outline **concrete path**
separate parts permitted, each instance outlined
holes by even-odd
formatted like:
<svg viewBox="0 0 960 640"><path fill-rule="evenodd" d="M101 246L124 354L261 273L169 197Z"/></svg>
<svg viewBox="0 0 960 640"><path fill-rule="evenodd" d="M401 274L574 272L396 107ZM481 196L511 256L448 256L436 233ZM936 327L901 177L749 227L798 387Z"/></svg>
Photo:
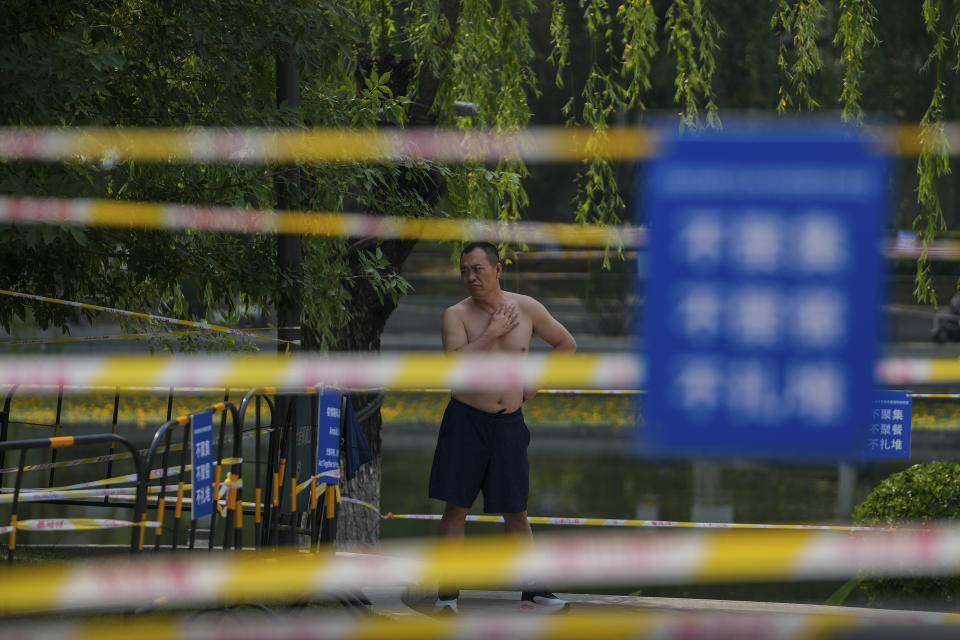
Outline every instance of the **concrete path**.
<svg viewBox="0 0 960 640"><path fill-rule="evenodd" d="M855 616L867 624L889 623L896 624L937 624L942 622L944 614L933 612L765 602L650 597L559 593L557 595L571 603L571 612L591 614L607 611L623 612L632 610L654 613L777 615L793 617L818 616ZM399 618L417 617L432 614L436 594L421 591L396 589L389 593L366 591L377 613ZM464 590L461 594L459 606L461 615L468 616L508 615L520 612L519 592L498 591Z"/></svg>

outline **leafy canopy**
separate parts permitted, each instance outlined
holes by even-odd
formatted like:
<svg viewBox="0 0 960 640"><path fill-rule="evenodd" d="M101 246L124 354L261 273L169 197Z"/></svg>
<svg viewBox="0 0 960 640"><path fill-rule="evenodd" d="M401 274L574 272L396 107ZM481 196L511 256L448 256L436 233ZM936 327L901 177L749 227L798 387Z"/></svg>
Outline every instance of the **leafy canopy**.
<svg viewBox="0 0 960 640"><path fill-rule="evenodd" d="M916 193L899 201L897 219L910 218L925 243L946 229L954 193L944 136L944 121L954 115L960 48L960 10L956 2L880 0L622 0L409 0L327 0L183 2L176 0L63 0L55 4L8 0L0 21L0 122L9 125L301 126L367 127L425 125L511 129L543 121L537 112L551 112L546 101L566 92L561 118L602 132L614 123L638 123L649 109L674 110L681 128L721 127L720 108L774 110L840 108L842 119L856 126L870 111L920 123L929 148L916 162ZM6 288L181 316L235 322L250 309L270 308L290 284L277 272L275 237L254 235L6 225L0 237L0 268ZM528 214L527 168L518 161L493 165L410 162L381 165L337 164L300 167L300 208L414 216L467 216L511 220ZM95 197L270 208L287 173L277 166L8 162L0 165L0 194ZM338 333L368 313L355 298L357 282L369 287L386 306L409 287L398 273L398 258L369 240L304 238L304 321L318 330L321 346L336 345ZM603 158L579 164L571 215L576 222L621 223L626 205L621 189L633 185L625 168ZM276 56L293 48L300 76L301 106L276 105ZM67 325L72 309L35 305L33 318L42 327ZM928 261L918 262L916 298L935 302ZM0 321L7 329L28 309L19 301L1 300Z"/></svg>

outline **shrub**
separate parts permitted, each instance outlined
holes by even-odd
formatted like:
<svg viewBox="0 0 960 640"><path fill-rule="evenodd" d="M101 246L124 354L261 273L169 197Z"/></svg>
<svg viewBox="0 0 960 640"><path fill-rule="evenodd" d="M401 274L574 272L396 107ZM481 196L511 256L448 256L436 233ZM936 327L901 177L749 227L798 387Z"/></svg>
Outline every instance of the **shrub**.
<svg viewBox="0 0 960 640"><path fill-rule="evenodd" d="M907 523L922 526L928 521L940 521L960 518L960 464L948 462L931 462L914 465L883 480L866 499L854 509L853 518L857 525L894 526ZM859 585L874 604L909 603L914 606L927 605L956 608L960 605L960 578L910 578L900 579L863 577Z"/></svg>

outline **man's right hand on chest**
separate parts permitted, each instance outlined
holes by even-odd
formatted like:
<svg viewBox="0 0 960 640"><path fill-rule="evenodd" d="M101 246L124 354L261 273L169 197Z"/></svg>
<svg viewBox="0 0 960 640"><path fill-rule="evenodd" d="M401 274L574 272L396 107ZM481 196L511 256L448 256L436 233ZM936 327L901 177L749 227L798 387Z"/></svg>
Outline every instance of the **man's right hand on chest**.
<svg viewBox="0 0 960 640"><path fill-rule="evenodd" d="M511 303L500 304L491 317L485 332L494 337L500 337L508 333L519 325L519 312L515 304Z"/></svg>

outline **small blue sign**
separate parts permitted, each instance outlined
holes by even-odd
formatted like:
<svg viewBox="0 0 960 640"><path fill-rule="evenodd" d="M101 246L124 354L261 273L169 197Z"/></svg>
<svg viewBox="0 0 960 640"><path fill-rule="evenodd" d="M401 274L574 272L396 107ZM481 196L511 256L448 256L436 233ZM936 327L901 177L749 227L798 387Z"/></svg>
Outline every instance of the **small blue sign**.
<svg viewBox="0 0 960 640"><path fill-rule="evenodd" d="M910 458L912 407L912 394L907 391L897 391L884 390L878 391L874 400L869 425L861 446L861 457L870 459L881 458Z"/></svg>
<svg viewBox="0 0 960 640"><path fill-rule="evenodd" d="M646 346L648 379L641 450L656 455L821 459L854 459L859 454L861 427L873 396L873 366L878 347L881 276L879 246L886 203L887 165L853 129L779 123L775 126L732 126L722 131L682 137L668 133L662 138L661 155L650 163L644 184L650 244L647 252L644 342Z"/></svg>
<svg viewBox="0 0 960 640"><path fill-rule="evenodd" d="M317 443L317 466L316 473L319 477L318 482L326 484L337 484L340 476L339 463L340 439L340 418L341 394L338 390L325 389L321 391L320 399Z"/></svg>
<svg viewBox="0 0 960 640"><path fill-rule="evenodd" d="M191 520L213 515L214 497L213 490L213 410L191 414L191 455L192 477L192 499Z"/></svg>

